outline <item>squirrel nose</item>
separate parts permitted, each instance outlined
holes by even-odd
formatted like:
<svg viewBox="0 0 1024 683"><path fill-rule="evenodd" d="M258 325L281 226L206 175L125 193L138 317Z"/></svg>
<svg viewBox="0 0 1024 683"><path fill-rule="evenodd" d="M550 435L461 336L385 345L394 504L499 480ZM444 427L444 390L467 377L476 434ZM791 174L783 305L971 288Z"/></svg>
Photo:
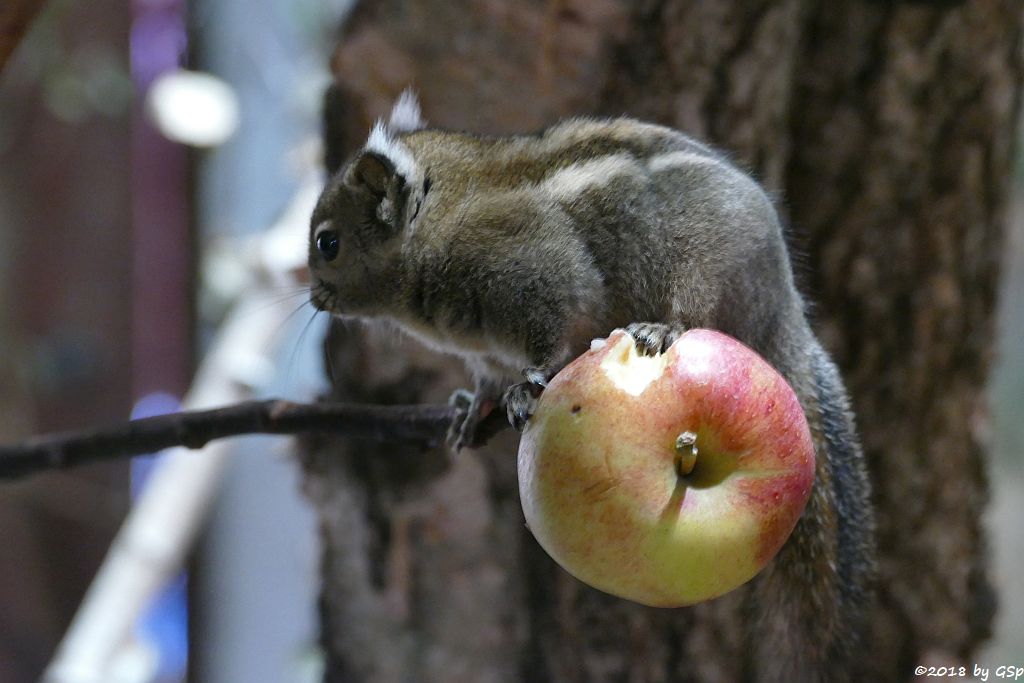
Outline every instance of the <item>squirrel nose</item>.
<svg viewBox="0 0 1024 683"><path fill-rule="evenodd" d="M315 241L317 250L324 259L329 262L334 260L338 256L339 250L339 242L337 233L332 230L322 230L317 235Z"/></svg>

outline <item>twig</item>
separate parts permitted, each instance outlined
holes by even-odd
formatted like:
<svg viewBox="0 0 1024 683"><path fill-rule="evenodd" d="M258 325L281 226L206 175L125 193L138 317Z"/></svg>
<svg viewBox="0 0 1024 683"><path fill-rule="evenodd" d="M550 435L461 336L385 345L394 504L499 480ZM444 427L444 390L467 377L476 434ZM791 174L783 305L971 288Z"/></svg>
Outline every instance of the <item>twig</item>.
<svg viewBox="0 0 1024 683"><path fill-rule="evenodd" d="M340 432L351 436L379 441L409 441L435 445L441 442L456 411L454 407L439 405L390 406L326 403L304 404L272 399L239 403L219 409L183 412L140 419L105 429L39 436L14 445L0 446L0 479L16 479L41 470L70 467L97 461L115 459L156 452L175 445L198 450L211 440L246 434L294 434L308 432ZM480 445L506 425L501 411L495 411L483 422L475 445Z"/></svg>

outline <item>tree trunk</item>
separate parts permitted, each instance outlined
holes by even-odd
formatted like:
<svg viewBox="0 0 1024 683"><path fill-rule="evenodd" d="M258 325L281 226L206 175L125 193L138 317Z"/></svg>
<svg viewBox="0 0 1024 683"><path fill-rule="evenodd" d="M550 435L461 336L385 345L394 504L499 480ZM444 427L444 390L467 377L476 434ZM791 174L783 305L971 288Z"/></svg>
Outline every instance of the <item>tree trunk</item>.
<svg viewBox="0 0 1024 683"><path fill-rule="evenodd" d="M530 131L573 113L628 114L668 124L721 146L778 195L822 339L844 372L855 406L873 483L881 558L879 600L865 654L877 680L908 680L914 666L935 651L967 661L988 634L994 607L980 518L987 498L981 428L983 388L989 364L1004 207L1022 74L1022 14L1016 0L899 3L858 0L680 1L572 0L507 3L484 0L378 0L357 5L331 63L339 87L328 101L328 134L358 146L371 123L408 83L417 86L430 124L484 132ZM306 490L320 516L323 539L322 631L330 681L741 681L747 655L739 610L742 590L691 609L658 611L616 599L580 584L555 566L526 531L516 493L514 434L480 451L451 456L322 437L302 445ZM326 346L337 398L405 402L442 400L464 380L457 364L401 341L336 326Z"/></svg>

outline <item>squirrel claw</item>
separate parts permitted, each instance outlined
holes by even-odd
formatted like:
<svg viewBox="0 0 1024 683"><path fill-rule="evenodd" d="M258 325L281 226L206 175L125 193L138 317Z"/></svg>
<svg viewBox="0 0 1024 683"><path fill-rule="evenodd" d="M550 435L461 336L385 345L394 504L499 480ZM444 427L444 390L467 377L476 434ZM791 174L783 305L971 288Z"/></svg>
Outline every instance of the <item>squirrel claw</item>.
<svg viewBox="0 0 1024 683"><path fill-rule="evenodd" d="M534 385L542 389L547 387L548 381L548 373L539 368L533 367L524 369L522 373L527 381L526 383Z"/></svg>
<svg viewBox="0 0 1024 683"><path fill-rule="evenodd" d="M504 400L509 421L516 431L522 431L532 414L543 385L536 381L529 381L512 385L505 391Z"/></svg>
<svg viewBox="0 0 1024 683"><path fill-rule="evenodd" d="M677 323L672 324L647 322L649 323L633 323L627 326L626 330L634 339L637 350L643 355L652 356L666 351L687 330L684 325Z"/></svg>

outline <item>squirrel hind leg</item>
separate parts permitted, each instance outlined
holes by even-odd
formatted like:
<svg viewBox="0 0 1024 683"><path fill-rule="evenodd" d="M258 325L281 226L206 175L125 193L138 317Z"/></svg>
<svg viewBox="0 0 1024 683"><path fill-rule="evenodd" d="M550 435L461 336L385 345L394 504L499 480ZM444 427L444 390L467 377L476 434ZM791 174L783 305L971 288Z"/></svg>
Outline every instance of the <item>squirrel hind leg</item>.
<svg viewBox="0 0 1024 683"><path fill-rule="evenodd" d="M485 430L481 434L481 425L492 412L499 407L502 399L502 390L499 382L477 376L475 390L471 392L465 389L456 389L449 398L449 404L456 409L456 414L448 430L446 441L450 450L457 452L464 448L476 448L483 445L489 437Z"/></svg>

